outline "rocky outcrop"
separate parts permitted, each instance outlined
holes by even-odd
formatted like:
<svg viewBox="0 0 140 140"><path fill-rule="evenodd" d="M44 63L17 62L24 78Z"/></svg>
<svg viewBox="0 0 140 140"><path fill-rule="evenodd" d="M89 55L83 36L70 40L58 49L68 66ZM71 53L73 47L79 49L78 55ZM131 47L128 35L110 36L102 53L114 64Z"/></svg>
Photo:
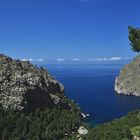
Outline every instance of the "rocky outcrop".
<svg viewBox="0 0 140 140"><path fill-rule="evenodd" d="M18 60L13 60L13 59L2 54L0 56L0 103L3 107L5 110L12 109L12 110L25 111L29 112L35 110L36 108L47 107L51 107L61 105L65 106L64 99L66 98L64 94L64 89L63 85L58 82L54 77L50 75L48 71L43 68L39 68L26 61L26 62Z"/></svg>
<svg viewBox="0 0 140 140"><path fill-rule="evenodd" d="M121 69L120 74L117 78L116 76L115 85L115 90L118 94L131 95L140 96L140 55L138 56L130 63L125 66Z"/></svg>
<svg viewBox="0 0 140 140"><path fill-rule="evenodd" d="M134 136L133 140L140 140L140 137Z"/></svg>

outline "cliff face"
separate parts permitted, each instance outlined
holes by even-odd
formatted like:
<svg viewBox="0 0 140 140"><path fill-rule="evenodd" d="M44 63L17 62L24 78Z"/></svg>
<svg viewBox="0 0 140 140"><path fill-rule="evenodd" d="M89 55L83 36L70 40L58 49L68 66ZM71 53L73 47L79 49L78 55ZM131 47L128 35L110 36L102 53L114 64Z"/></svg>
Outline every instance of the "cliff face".
<svg viewBox="0 0 140 140"><path fill-rule="evenodd" d="M39 68L29 63L31 62L25 62L18 60L13 60L13 59L2 54L0 56L0 103L3 107L5 110L12 109L12 110L27 111L29 112L35 110L36 108L47 107L51 107L61 105L66 107L64 100L66 98L64 94L64 89L63 85L59 83L56 79L49 74L48 71L43 68Z"/></svg>
<svg viewBox="0 0 140 140"><path fill-rule="evenodd" d="M124 66L120 72L120 74L117 78L116 76L115 85L115 91L120 94L131 95L140 96L140 55L136 57L131 63L126 65L127 66Z"/></svg>

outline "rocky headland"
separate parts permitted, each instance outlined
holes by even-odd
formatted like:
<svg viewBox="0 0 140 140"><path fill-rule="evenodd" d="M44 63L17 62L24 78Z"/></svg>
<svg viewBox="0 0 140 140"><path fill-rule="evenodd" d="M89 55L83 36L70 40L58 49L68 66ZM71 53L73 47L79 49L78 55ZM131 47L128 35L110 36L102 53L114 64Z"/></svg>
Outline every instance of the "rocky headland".
<svg viewBox="0 0 140 140"><path fill-rule="evenodd" d="M66 97L64 90L64 86L59 82L49 73L47 69L40 67L35 66L28 61L15 60L5 55L0 54L0 125L0 139L3 140L46 140L57 140L68 139L74 137L78 134L78 127L82 126L86 129L82 124L82 114L79 107L71 100Z"/></svg>
<svg viewBox="0 0 140 140"><path fill-rule="evenodd" d="M40 68L31 64L30 62L26 61L14 60L6 55L0 54L0 103L5 110L14 110L30 112L35 110L37 108L41 108L46 107L50 108L55 106L59 106L59 105L64 108L70 108L70 105L66 104L65 101L66 97L64 93L64 89L63 85L56 80L47 70L42 67Z"/></svg>
<svg viewBox="0 0 140 140"><path fill-rule="evenodd" d="M116 77L115 84L115 90L118 94L131 95L140 96L140 55L139 55L135 58L134 58L132 62L126 65L122 68L118 77Z"/></svg>

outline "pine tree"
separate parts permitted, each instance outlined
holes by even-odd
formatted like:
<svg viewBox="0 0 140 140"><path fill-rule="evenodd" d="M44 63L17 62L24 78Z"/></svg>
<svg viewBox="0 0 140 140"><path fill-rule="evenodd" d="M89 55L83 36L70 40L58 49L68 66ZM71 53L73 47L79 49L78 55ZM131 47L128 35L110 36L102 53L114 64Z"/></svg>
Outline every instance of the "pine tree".
<svg viewBox="0 0 140 140"><path fill-rule="evenodd" d="M140 29L138 28L134 28L130 26L128 28L129 33L129 37L131 48L134 52L140 52Z"/></svg>

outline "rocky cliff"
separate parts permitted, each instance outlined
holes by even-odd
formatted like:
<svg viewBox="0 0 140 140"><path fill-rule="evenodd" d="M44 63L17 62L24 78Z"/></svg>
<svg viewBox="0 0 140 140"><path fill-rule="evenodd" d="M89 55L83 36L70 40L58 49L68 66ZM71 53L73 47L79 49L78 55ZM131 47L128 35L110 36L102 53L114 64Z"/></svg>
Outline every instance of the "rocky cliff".
<svg viewBox="0 0 140 140"><path fill-rule="evenodd" d="M115 91L120 94L131 95L140 96L140 55L138 55L133 61L125 66L121 69L120 74L117 78L116 76L115 85Z"/></svg>
<svg viewBox="0 0 140 140"><path fill-rule="evenodd" d="M64 94L64 89L63 85L58 82L54 77L50 75L48 71L43 68L39 68L33 65L29 62L26 62L18 60L13 60L13 59L2 54L0 56L0 103L5 110L12 109L12 110L25 111L29 112L34 110L37 108L47 107L51 107L60 105L64 107L69 107L64 101L66 98Z"/></svg>

